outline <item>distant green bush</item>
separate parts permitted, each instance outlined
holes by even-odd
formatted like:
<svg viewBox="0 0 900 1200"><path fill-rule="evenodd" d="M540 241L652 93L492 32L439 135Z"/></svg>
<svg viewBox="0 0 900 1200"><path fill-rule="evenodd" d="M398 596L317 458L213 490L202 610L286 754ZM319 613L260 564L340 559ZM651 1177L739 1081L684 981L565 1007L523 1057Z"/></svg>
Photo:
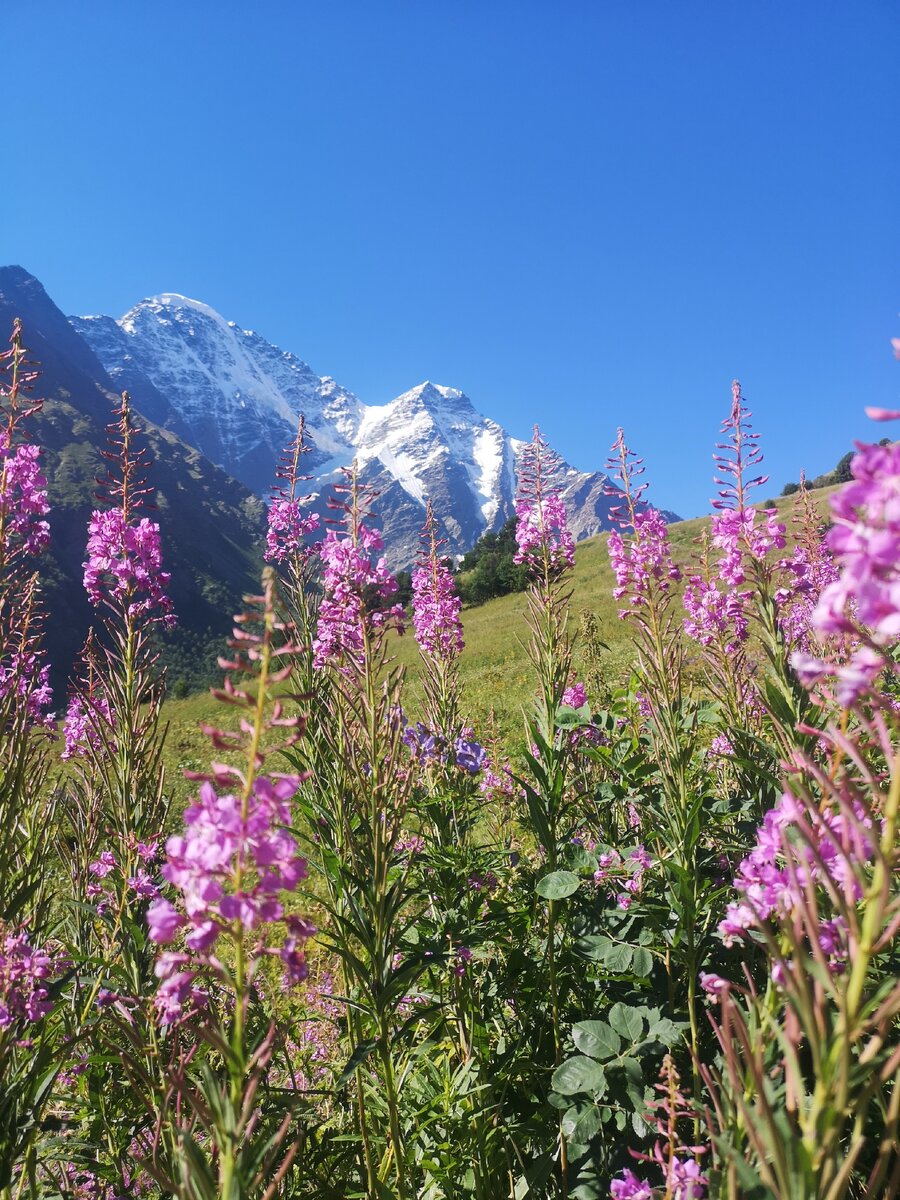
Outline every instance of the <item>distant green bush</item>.
<svg viewBox="0 0 900 1200"><path fill-rule="evenodd" d="M485 533L461 561L457 581L460 596L465 605L477 605L504 595L524 591L527 585L527 573L525 567L514 562L517 545L515 538L516 518L511 518L496 532Z"/></svg>

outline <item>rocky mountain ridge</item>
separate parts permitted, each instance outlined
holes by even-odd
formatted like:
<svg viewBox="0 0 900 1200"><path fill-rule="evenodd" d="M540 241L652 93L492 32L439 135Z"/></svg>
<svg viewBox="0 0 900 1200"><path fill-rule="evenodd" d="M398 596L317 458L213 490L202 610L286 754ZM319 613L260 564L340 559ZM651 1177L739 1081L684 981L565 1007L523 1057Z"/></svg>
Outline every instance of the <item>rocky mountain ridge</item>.
<svg viewBox="0 0 900 1200"><path fill-rule="evenodd" d="M427 496L432 499L451 552L462 555L485 532L498 530L512 514L523 441L515 438L494 420L479 413L463 391L426 381L383 405L368 405L328 376L320 376L302 359L228 320L202 302L169 292L141 302L116 321L108 316L71 317L71 323L99 359L117 387L126 388L159 421L261 497L270 490L279 453L293 438L299 413L304 413L315 450L306 460L321 507L341 467L356 459L362 480L376 489L389 562L396 568L409 566L415 555ZM610 498L605 494L606 476L601 472L584 472L562 463L559 482L576 538L588 537L610 527Z"/></svg>

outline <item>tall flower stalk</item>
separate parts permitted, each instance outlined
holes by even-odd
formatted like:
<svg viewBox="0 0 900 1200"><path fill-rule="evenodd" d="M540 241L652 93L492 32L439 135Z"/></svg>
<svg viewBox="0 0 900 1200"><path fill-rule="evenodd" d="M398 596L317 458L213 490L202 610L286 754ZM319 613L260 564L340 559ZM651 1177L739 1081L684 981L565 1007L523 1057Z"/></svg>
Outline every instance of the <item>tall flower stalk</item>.
<svg viewBox="0 0 900 1200"><path fill-rule="evenodd" d="M442 542L438 536L437 521L430 498L426 508L426 518L422 533L422 545L412 577L414 631L425 669L426 717L432 727L453 738L459 731L459 700L458 661L464 645L462 625L460 618L461 604L449 567L440 554Z"/></svg>
<svg viewBox="0 0 900 1200"><path fill-rule="evenodd" d="M643 498L648 484L638 481L645 470L643 461L627 445L620 429L607 466L619 489L610 493L619 500L613 511L621 526L609 535L608 548L616 582L614 597L626 603L619 615L631 622L637 632L638 676L646 729L661 782L662 804L644 815L648 828L656 830L657 851L664 874L674 923L667 940L666 965L672 1001L683 988L694 1060L699 1061L700 1045L697 988L698 973L708 948L711 925L709 880L705 878L710 820L704 820L704 788L697 775L694 753L700 712L687 693L684 676L684 648L678 625L676 586L682 575L672 556L665 521ZM694 1091L698 1090L700 1080L694 1071Z"/></svg>
<svg viewBox="0 0 900 1200"><path fill-rule="evenodd" d="M225 686L214 695L244 713L239 731L209 730L213 746L243 759L240 766L215 765L203 776L197 801L186 809L184 831L167 839L162 876L175 892L175 901L160 894L147 912L149 934L154 943L166 945L183 938L183 946L161 952L154 963L158 985L154 999L162 1046L171 1041L177 1053L165 1076L159 1123L174 1139L175 1174L166 1175L164 1163L150 1155L143 1163L164 1188L185 1199L247 1200L278 1195L299 1148L299 1131L292 1134L293 1112L264 1112L257 1099L272 1062L278 1024L263 1004L262 976L268 963L277 962L283 986L290 990L306 978L304 944L314 931L308 920L289 909L288 900L307 872L295 838L287 831L292 819L291 802L302 780L265 770L267 756L290 748L300 735L301 719L287 714L272 691L289 677L293 633L277 617L274 571L265 569L262 596L252 598L235 631ZM144 1077L134 1055L122 1056L138 1090Z"/></svg>
<svg viewBox="0 0 900 1200"><path fill-rule="evenodd" d="M108 430L107 470L98 495L110 505L96 508L90 515L83 580L88 597L101 619L88 638L72 684L63 728L67 819L57 833L58 852L69 878L65 931L71 955L81 965L72 999L72 1015L87 1050L86 1069L73 1084L66 1101L81 1110L85 1137L104 1147L94 1164L98 1176L116 1188L128 1173L134 1127L123 1120L123 1093L112 1085L116 1077L115 1059L140 1030L142 1068L151 1076L155 1070L155 1031L141 1001L154 984L154 950L146 931L145 914L159 891L155 879L159 841L167 826L170 798L166 789L163 755L166 731L160 719L165 684L158 666L157 631L174 625L173 605L168 595L169 574L163 570L160 525L143 515L150 504L149 463L127 393L123 393ZM123 1026L117 1004L132 1013L131 1024Z"/></svg>
<svg viewBox="0 0 900 1200"><path fill-rule="evenodd" d="M53 724L49 672L43 649L44 617L36 559L49 544L47 485L40 468L40 447L26 439L27 420L40 411L43 402L31 394L38 373L24 345L21 321L14 321L8 349L0 353L0 820L3 832L0 842L0 1198L10 1200L14 1186L35 1196L36 1142L49 1098L47 1080L52 1080L65 1032L65 1010L58 997L68 969L64 954L52 941L57 922L48 867L52 833L57 816L57 795L49 785L49 753Z"/></svg>
<svg viewBox="0 0 900 1200"><path fill-rule="evenodd" d="M761 992L751 971L738 983L715 978L706 984L720 1006L713 1022L721 1051L721 1067L706 1067L724 1194L735 1198L746 1185L761 1184L780 1200L837 1200L856 1195L895 1195L900 1185L900 1160L896 1152L900 1115L900 1045L897 1038L900 998L896 969L900 908L897 880L900 869L900 760L896 709L876 686L883 669L894 670L897 560L882 555L897 527L898 476L893 457L880 447L861 446L853 465L854 478L831 502L843 524L829 535L839 575L823 589L811 621L821 632L847 635L856 647L810 669L798 651L798 667L825 689L826 713L835 701L848 711L818 734L813 751L795 753L782 800L768 814L734 881L738 894L720 927L725 941L763 946L770 978Z"/></svg>
<svg viewBox="0 0 900 1200"><path fill-rule="evenodd" d="M348 1006L348 1019L365 1185L372 1200L384 1193L389 1179L401 1200L409 1194L406 1139L400 1111L401 1061L396 1036L400 1011L418 969L414 958L397 967L412 900L403 858L397 852L408 807L410 783L400 706L401 673L391 667L386 633L402 625L402 607L393 602L397 586L383 558L380 534L370 523L371 494L361 486L356 467L349 469L332 505L340 515L321 541L322 589L313 644L314 666L327 680L326 711L318 729L324 750L318 761L322 772L302 794L328 890L327 906L331 919L326 941L341 963ZM368 1064L374 1063L386 1118L386 1130L375 1115L381 1105L366 1106L372 1095Z"/></svg>
<svg viewBox="0 0 900 1200"><path fill-rule="evenodd" d="M559 867L573 813L573 798L568 788L570 760L568 740L559 729L558 717L571 676L573 641L568 631L571 573L574 566L574 542L558 487L559 462L535 426L532 440L523 453L516 509L516 537L518 549L513 561L528 566L527 623L530 634L528 650L538 683L537 701L533 714L526 715L526 731L531 749L526 761L529 778L523 780L530 830L542 848L548 875L553 875ZM561 985L558 969L563 929L560 923L561 898L547 897L544 970L547 978L554 1068L562 1061ZM558 1139L560 1188L564 1198L569 1194L568 1150L561 1122Z"/></svg>

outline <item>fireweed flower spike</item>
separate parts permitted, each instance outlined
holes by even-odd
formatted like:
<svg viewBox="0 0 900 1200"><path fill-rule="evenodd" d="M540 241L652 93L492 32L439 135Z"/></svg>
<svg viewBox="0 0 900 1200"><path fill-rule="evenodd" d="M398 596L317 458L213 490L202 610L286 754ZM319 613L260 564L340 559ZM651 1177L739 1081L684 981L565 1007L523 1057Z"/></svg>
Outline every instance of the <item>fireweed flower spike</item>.
<svg viewBox="0 0 900 1200"><path fill-rule="evenodd" d="M781 550L786 544L785 530L773 508L760 513L749 504L749 492L767 481L768 475L747 476L763 463L758 434L751 431L751 413L744 403L740 382L732 383L732 403L729 415L722 424L721 433L726 439L716 445L714 482L721 487L711 504L720 511L711 519L711 547L719 552L716 563L705 557L702 571L691 576L685 591L686 633L707 648L718 648L720 653L735 660L736 670L744 665L739 650L749 635L749 608L755 592L767 585L769 572L764 565L771 550Z"/></svg>
<svg viewBox="0 0 900 1200"><path fill-rule="evenodd" d="M416 640L424 654L450 662L457 658L463 649L463 632L460 618L461 602L456 590L453 578L445 559L440 556L441 541L437 535L437 524L430 498L427 503L426 520L422 533L423 547L420 551L418 563L412 575L413 607L413 618Z"/></svg>
<svg viewBox="0 0 900 1200"><path fill-rule="evenodd" d="M298 564L310 553L306 538L320 526L318 513L305 511L312 497L297 494L301 484L309 481L311 477L300 473L300 462L311 449L305 427L305 419L301 415L295 439L287 449L275 476L285 482L275 487L268 505L267 516L268 526L265 557L269 561L279 563L291 562Z"/></svg>
<svg viewBox="0 0 900 1200"><path fill-rule="evenodd" d="M39 468L40 446L19 441L22 423L42 408L43 401L26 396L38 376L27 357L28 352L22 344L22 324L18 319L14 322L9 349L0 354L0 567L6 580L14 566L21 558L40 554L49 545L49 525L44 519L49 512L46 480Z"/></svg>
<svg viewBox="0 0 900 1200"><path fill-rule="evenodd" d="M41 409L43 401L30 395L38 374L23 345L21 321L14 322L9 349L0 354L0 603L0 707L14 709L8 716L27 735L27 728L41 726L49 730L54 725L47 713L52 697L49 685L49 669L42 650L43 614L34 559L49 546L47 483L40 469L40 446L22 442L25 421Z"/></svg>
<svg viewBox="0 0 900 1200"><path fill-rule="evenodd" d="M520 462L516 534L518 549L513 561L527 565L529 576L527 625L531 634L528 651L537 679L537 700L532 714L526 714L526 734L533 749L526 760L529 779L523 781L529 832L545 851L547 869L553 873L566 849L573 817L568 779L572 757L569 739L558 737L558 713L570 680L573 646L568 630L571 573L574 566L574 540L567 523L566 509L559 493L560 460L548 446L536 425L531 442L525 448ZM558 912L557 901L548 902L545 926L548 950L543 986L549 999L549 1030L552 1034L552 1053L555 1066L561 1062L562 1045L556 951ZM558 1136L560 1184L564 1195L568 1193L568 1151L561 1123Z"/></svg>
<svg viewBox="0 0 900 1200"><path fill-rule="evenodd" d="M513 562L527 565L533 572L549 579L574 566L574 540L569 530L565 506L554 483L560 464L535 425L532 440L523 453L520 471L520 489L515 505L517 518L516 537L518 549Z"/></svg>
<svg viewBox="0 0 900 1200"><path fill-rule="evenodd" d="M442 738L452 739L460 733L458 663L464 645L462 623L460 617L461 603L447 560L441 556L442 541L438 536L436 516L429 498L417 563L412 574L412 591L413 625L424 667L425 706L427 724Z"/></svg>
<svg viewBox="0 0 900 1200"><path fill-rule="evenodd" d="M329 528L320 547L320 555L323 566L322 589L314 648L314 665L320 669L329 664L346 667L348 660L360 659L369 630L382 630L392 626L403 630L403 610L401 605L388 603L397 592L397 583L381 556L373 563L372 556L384 549L380 532L366 524L373 493L360 486L356 466L344 472L348 482L335 488L336 493L349 495L349 502L339 501L331 504L344 514L339 529Z"/></svg>
<svg viewBox="0 0 900 1200"><path fill-rule="evenodd" d="M660 1072L661 1080L656 1086L659 1097L652 1107L658 1136L651 1155L632 1153L634 1157L656 1168L663 1180L656 1186L639 1178L635 1172L627 1169L610 1182L610 1200L704 1200L708 1183L700 1164L701 1157L709 1151L707 1146L682 1144L678 1127L694 1121L698 1114L681 1090L680 1079L671 1055L666 1055Z"/></svg>
<svg viewBox="0 0 900 1200"><path fill-rule="evenodd" d="M834 523L826 539L840 574L824 588L810 617L811 625L822 634L838 639L846 649L842 659L833 662L814 658L800 651L791 660L800 677L810 683L825 678L833 680L838 703L850 708L865 693L870 692L883 669L897 670L891 651L900 637L900 444L876 445L857 444L858 452L851 462L852 479L830 499Z"/></svg>
<svg viewBox="0 0 900 1200"><path fill-rule="evenodd" d="M270 700L271 689L288 679L295 648L290 631L277 617L274 570L266 567L263 596L250 599L254 607L237 619L225 686L214 695L246 712L238 733L209 729L214 747L243 754L242 768L216 764L203 776L197 799L185 812L183 832L168 838L162 876L176 893L153 900L146 915L151 939L164 946L182 938L185 949L165 950L157 958L156 1008L161 1026L190 1023L193 1034L215 1048L230 1047L224 1062L225 1088L211 1075L202 1074L189 1089L190 1056L174 1066L171 1082L176 1104L170 1118L181 1124L183 1109L215 1114L204 1122L210 1141L201 1148L183 1127L179 1193L193 1171L193 1155L202 1154L218 1184L218 1195L228 1197L253 1160L253 1131L257 1120L250 1100L265 1077L272 1057L275 1022L255 1045L261 1021L251 1018L263 1004L264 990L253 985L262 964L271 957L280 962L283 986L291 989L306 977L304 944L316 930L306 919L287 910L286 902L305 875L305 864L290 829L293 799L302 781L299 775L284 775L265 770L268 755L289 750L302 734L301 718L285 716L280 700ZM300 1143L285 1142L290 1127L286 1118L267 1153L286 1169ZM224 994L227 1003L211 1006L206 999L215 989ZM263 1011L262 1029L269 1019Z"/></svg>
<svg viewBox="0 0 900 1200"><path fill-rule="evenodd" d="M150 491L143 478L149 463L145 449L134 450L134 440L139 431L133 423L128 393L123 391L115 422L109 428L111 449L102 453L115 466L100 483L117 506L109 510L93 510L88 527L87 560L84 564L84 587L94 607L103 604L116 613L122 612L128 618L161 623L166 629L175 626L172 603L166 592L171 576L163 571L159 524L144 517L135 519L137 511L146 503Z"/></svg>
<svg viewBox="0 0 900 1200"><path fill-rule="evenodd" d="M628 607L619 614L624 616L634 611L647 608L669 593L672 585L680 580L681 574L671 555L666 524L660 513L643 501L642 497L648 486L647 482L636 485L635 480L645 472L643 461L625 444L623 430L619 428L607 468L618 481L621 488L609 488L607 493L618 502L610 512L621 528L609 533L608 552L617 583L612 595L617 599L627 598ZM631 535L627 543L621 534L630 530Z"/></svg>

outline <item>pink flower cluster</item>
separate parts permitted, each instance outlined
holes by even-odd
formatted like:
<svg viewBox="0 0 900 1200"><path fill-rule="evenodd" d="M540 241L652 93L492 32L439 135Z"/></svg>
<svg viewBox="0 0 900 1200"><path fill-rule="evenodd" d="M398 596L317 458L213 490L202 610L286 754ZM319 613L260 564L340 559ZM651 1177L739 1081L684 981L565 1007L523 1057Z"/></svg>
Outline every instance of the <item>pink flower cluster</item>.
<svg viewBox="0 0 900 1200"><path fill-rule="evenodd" d="M551 492L539 498L525 496L517 499L515 506L517 518L516 537L518 549L514 557L515 564L526 564L533 570L542 569L546 560L550 569L555 572L574 567L574 539L568 527L568 520L564 504L558 494Z"/></svg>
<svg viewBox="0 0 900 1200"><path fill-rule="evenodd" d="M38 1022L52 1011L53 1005L47 986L50 980L59 975L66 965L62 959L32 945L23 931L18 933L5 935L0 954L0 1031L5 1031L16 1025Z"/></svg>
<svg viewBox="0 0 900 1200"><path fill-rule="evenodd" d="M95 510L90 518L87 548L88 561L84 563L84 586L92 603L97 606L103 599L108 603L126 602L130 616L146 614L168 627L173 626L172 603L165 590L170 580L169 574L163 571L159 525L144 518L132 525L126 524L122 510L114 509L103 512Z"/></svg>
<svg viewBox="0 0 900 1200"><path fill-rule="evenodd" d="M3 523L7 549L20 548L27 554L39 554L49 545L49 524L43 519L50 510L47 498L47 482L41 472L39 464L40 448L36 445L27 444L0 451L2 466L0 473L0 519Z"/></svg>
<svg viewBox="0 0 900 1200"><path fill-rule="evenodd" d="M384 549L380 533L360 522L357 527L357 539L330 529L320 547L323 570L322 582L323 594L319 608L316 637L313 642L315 668L321 669L331 662L340 662L346 654L357 655L363 650L366 621L376 630L394 622L402 629L402 605L387 606L387 601L397 592L397 585L382 556L372 563L371 555Z"/></svg>
<svg viewBox="0 0 900 1200"><path fill-rule="evenodd" d="M714 515L711 522L713 545L721 552L715 567L717 576L696 574L690 577L684 596L685 619L684 626L688 635L704 647L721 641L727 653L734 653L747 638L749 629L748 604L752 597L752 590L740 590L748 578L748 562L763 563L773 549L782 549L786 543L786 529L777 519L777 511L773 509L759 512L751 507L740 510L727 510ZM786 604L787 594L782 590L781 598Z"/></svg>
<svg viewBox="0 0 900 1200"><path fill-rule="evenodd" d="M301 782L298 776L259 777L255 780L246 803L232 794L218 795L211 782L202 783L198 800L185 811L185 834L170 837L166 843L167 862L162 867L162 876L180 891L183 913L164 897L153 900L146 914L151 938L158 943L169 944L180 930L186 929L185 944L192 953L207 955L225 929L250 931L282 922L287 933L279 950L269 950L261 933L259 953L279 953L287 986L305 978L303 945L314 929L302 918L285 914L280 894L294 891L306 872L305 860L299 855L296 840L285 830L291 819L290 801ZM188 999L199 1000L195 984L197 965L188 955L162 954L155 971L162 982L156 1002L165 1024L177 1017Z"/></svg>
<svg viewBox="0 0 900 1200"><path fill-rule="evenodd" d="M719 930L726 945L786 916L809 902L805 892L809 883L822 884L842 895L861 898L862 890L857 877L857 867L871 860L875 849L867 831L872 824L861 810L848 819L844 814L801 803L788 791L767 815L757 834L757 845L741 863L734 884L742 899L729 905ZM841 969L845 959L845 940L841 920L818 920L820 949L834 970Z"/></svg>
<svg viewBox="0 0 900 1200"><path fill-rule="evenodd" d="M282 918L283 908L277 896L283 891L293 891L305 874L305 861L298 855L295 839L282 827L290 823L290 801L301 782L295 775L276 778L261 777L256 779L245 811L239 798L231 794L219 796L210 782L202 783L198 801L185 811L185 834L171 836L166 843L167 862L162 867L162 876L181 891L185 914L181 915L170 902L162 898L150 907L148 919L153 940L165 943L183 926L190 927L185 940L190 950L209 951L226 925L237 920L247 931Z"/></svg>
<svg viewBox="0 0 900 1200"><path fill-rule="evenodd" d="M61 758L67 760L84 755L89 748L98 748L103 742L102 726L105 725L110 733L115 729L115 716L107 699L99 695L84 695L76 692L70 700L63 727L65 746Z"/></svg>
<svg viewBox="0 0 900 1200"><path fill-rule="evenodd" d="M788 644L803 653L811 653L816 633L812 620L812 614L822 591L838 579L839 572L827 547L821 544L812 550L804 545L797 545L790 556L778 563L786 581L775 594L779 626Z"/></svg>
<svg viewBox="0 0 900 1200"><path fill-rule="evenodd" d="M298 555L306 553L305 538L319 527L320 519L317 513L305 512L299 499L286 497L272 499L268 507L267 519L268 523L265 559L280 563Z"/></svg>
<svg viewBox="0 0 900 1200"><path fill-rule="evenodd" d="M479 790L486 800L492 803L499 802L507 804L517 799L521 793L521 789L516 782L509 764L502 765L494 760L487 759L483 768L479 784Z"/></svg>
<svg viewBox="0 0 900 1200"><path fill-rule="evenodd" d="M732 587L737 587L745 583L747 578L746 567L748 559L763 562L772 549L783 549L786 543L786 528L779 522L776 508L759 511L751 507L740 510L727 510L715 514L711 519L712 542L721 552L719 563L719 573L724 582ZM757 524L758 517L763 519Z"/></svg>
<svg viewBox="0 0 900 1200"><path fill-rule="evenodd" d="M672 582L680 581L681 573L672 558L666 524L659 511L649 507L635 513L633 533L627 543L616 529L608 535L608 552L616 580L613 596L618 600L627 594L629 607L619 615L624 615L647 605L653 593L666 593Z"/></svg>
<svg viewBox="0 0 900 1200"><path fill-rule="evenodd" d="M160 895L160 889L146 868L156 861L158 847L156 842L146 843L131 841L129 848L144 865L135 867L133 874L127 876L115 853L109 850L104 851L87 867L91 878L85 889L87 899L92 901L99 917L115 910L122 896L128 896L135 902L154 900Z"/></svg>
<svg viewBox="0 0 900 1200"><path fill-rule="evenodd" d="M23 704L29 723L34 726L54 727L54 717L47 711L52 701L52 691L49 681L50 664L41 664L40 655L34 651L14 652L5 663L0 664L0 701L14 695L18 706Z"/></svg>
<svg viewBox="0 0 900 1200"><path fill-rule="evenodd" d="M693 575L689 580L684 592L683 603L686 615L684 622L685 632L700 645L706 647L721 641L727 653L734 653L747 638L749 624L746 606L749 593L743 593L734 588L721 589L716 579Z"/></svg>
<svg viewBox="0 0 900 1200"><path fill-rule="evenodd" d="M841 573L826 585L811 616L811 624L820 631L858 642L846 663L835 664L813 659L799 651L791 660L801 678L808 683L829 675L836 680L838 701L848 708L871 686L888 661L884 650L900 637L900 444L886 445L860 445L851 465L853 479L830 499L835 522L826 538Z"/></svg>
<svg viewBox="0 0 900 1200"><path fill-rule="evenodd" d="M613 850L599 854L597 869L592 877L596 886L606 885L623 889L615 895L617 906L626 912L631 905L634 896L640 894L643 888L644 873L653 866L653 859L643 845L637 845L624 861L618 851Z"/></svg>
<svg viewBox="0 0 900 1200"><path fill-rule="evenodd" d="M569 686L563 694L562 699L562 704L575 709L582 709L587 703L587 696L584 684L580 682L575 682Z"/></svg>
<svg viewBox="0 0 900 1200"><path fill-rule="evenodd" d="M413 617L416 640L423 651L445 661L450 661L460 655L464 647L462 624L460 618L461 604L452 575L445 561L435 557L419 564L412 573Z"/></svg>
<svg viewBox="0 0 900 1200"><path fill-rule="evenodd" d="M702 1200L706 1195L706 1179L703 1175L699 1164L695 1158L674 1156L666 1166L666 1187L654 1188L629 1169L625 1169L619 1176L611 1181L610 1190L611 1200L662 1200L663 1196L676 1200Z"/></svg>

